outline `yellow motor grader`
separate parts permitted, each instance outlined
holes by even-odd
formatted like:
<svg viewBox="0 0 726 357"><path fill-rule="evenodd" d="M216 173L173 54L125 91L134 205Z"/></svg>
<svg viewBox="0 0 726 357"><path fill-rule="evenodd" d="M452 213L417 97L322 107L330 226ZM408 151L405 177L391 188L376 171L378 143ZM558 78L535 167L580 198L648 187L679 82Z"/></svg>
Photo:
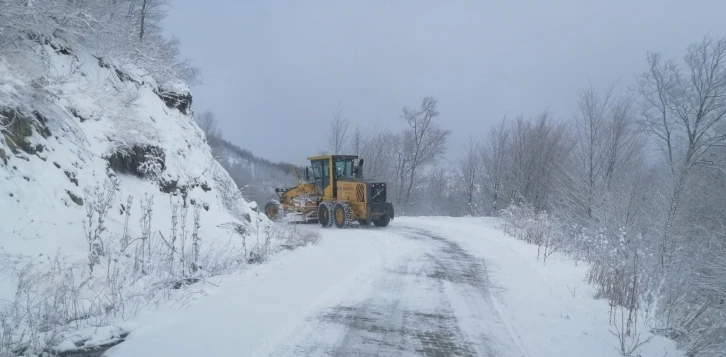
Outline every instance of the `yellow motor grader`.
<svg viewBox="0 0 726 357"><path fill-rule="evenodd" d="M354 222L364 225L387 226L394 217L393 205L386 200L386 183L363 179L363 158L356 165L357 155L327 155L309 157L310 166L305 168L305 181L301 180L294 166L292 170L298 182L297 186L289 188L275 188L280 200L273 199L267 202L264 208L266 214L272 221L278 221L289 215L298 215L300 220L290 220L302 223L318 222L323 227L330 227L334 224L339 228L347 228Z"/></svg>

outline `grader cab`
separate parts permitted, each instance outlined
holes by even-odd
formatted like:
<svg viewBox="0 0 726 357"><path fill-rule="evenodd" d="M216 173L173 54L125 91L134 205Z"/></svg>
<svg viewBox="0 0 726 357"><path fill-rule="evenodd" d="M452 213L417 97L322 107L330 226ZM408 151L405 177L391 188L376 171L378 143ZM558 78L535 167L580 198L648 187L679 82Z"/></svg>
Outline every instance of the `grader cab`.
<svg viewBox="0 0 726 357"><path fill-rule="evenodd" d="M304 182L293 166L293 172L298 182L295 187L275 189L280 199L268 201L265 206L265 213L271 220L278 221L287 216L296 216L300 219L290 219L291 221L303 223L318 222L324 227L330 227L334 224L339 228L347 228L354 222L364 225L374 224L379 227L386 227L394 217L394 210L391 203L386 200L386 183L363 179L363 160L354 155L327 155L310 157L310 166L305 169Z"/></svg>

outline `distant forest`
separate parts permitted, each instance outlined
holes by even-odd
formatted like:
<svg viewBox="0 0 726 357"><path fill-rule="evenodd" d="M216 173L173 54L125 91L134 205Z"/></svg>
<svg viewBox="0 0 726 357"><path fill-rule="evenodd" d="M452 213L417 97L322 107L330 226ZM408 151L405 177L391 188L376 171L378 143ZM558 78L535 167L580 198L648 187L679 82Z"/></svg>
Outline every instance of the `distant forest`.
<svg viewBox="0 0 726 357"><path fill-rule="evenodd" d="M249 150L241 148L222 137L221 131L217 126L217 121L214 113L206 111L197 115L196 120L205 133L214 158L227 170L239 188L244 197L249 201L253 201L262 206L270 199L278 197L274 190L278 187L291 187L297 183L292 173L292 164L284 162L273 162L255 155ZM304 175L304 167L296 166L299 175Z"/></svg>

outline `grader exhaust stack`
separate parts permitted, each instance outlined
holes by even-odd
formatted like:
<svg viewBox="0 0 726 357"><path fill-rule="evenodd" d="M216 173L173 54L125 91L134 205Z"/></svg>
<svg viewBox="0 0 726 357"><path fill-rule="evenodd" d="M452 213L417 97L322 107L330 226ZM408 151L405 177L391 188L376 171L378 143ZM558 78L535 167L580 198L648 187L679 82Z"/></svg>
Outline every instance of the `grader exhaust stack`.
<svg viewBox="0 0 726 357"><path fill-rule="evenodd" d="M386 227L394 217L394 207L387 199L387 185L383 182L363 179L363 158L356 163L357 155L327 155L308 157L311 165L305 171L305 183L301 179L293 166L293 173L298 183L296 187L274 189L280 200L269 200L265 206L265 213L272 220L278 221L287 216L299 216L294 222L307 223L316 221L324 227L331 227L333 224L340 228L347 228L354 222L364 225L374 224L379 227Z"/></svg>

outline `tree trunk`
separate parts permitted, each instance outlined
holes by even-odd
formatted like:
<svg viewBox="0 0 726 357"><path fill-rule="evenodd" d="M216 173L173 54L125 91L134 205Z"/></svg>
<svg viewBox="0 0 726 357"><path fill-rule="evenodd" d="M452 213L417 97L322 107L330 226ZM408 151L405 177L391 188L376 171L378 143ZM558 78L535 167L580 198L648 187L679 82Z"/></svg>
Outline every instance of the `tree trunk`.
<svg viewBox="0 0 726 357"><path fill-rule="evenodd" d="M152 0L143 0L142 5L140 16L140 42L143 42L143 40L145 33L145 23L147 11L149 3Z"/></svg>
<svg viewBox="0 0 726 357"><path fill-rule="evenodd" d="M498 180L496 180L494 186L493 199L491 216L496 216L497 209L498 195L499 188L499 184Z"/></svg>
<svg viewBox="0 0 726 357"><path fill-rule="evenodd" d="M416 166L415 165L411 167L411 172L409 176L409 182L405 198L405 203L408 204L414 181L415 177Z"/></svg>

